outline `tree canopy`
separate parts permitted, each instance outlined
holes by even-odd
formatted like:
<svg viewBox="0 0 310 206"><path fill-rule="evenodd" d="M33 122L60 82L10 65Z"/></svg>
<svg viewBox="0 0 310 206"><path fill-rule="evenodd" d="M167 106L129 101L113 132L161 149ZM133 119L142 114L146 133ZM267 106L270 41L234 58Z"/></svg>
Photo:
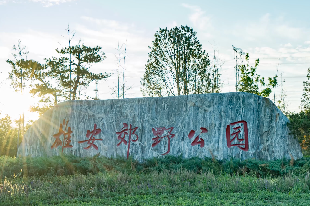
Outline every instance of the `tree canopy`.
<svg viewBox="0 0 310 206"><path fill-rule="evenodd" d="M307 79L306 81L303 81L303 87L304 85L303 93L301 101L301 105L303 110L310 110L310 68L308 68Z"/></svg>
<svg viewBox="0 0 310 206"><path fill-rule="evenodd" d="M155 96L170 96L194 94L209 93L213 91L219 93L219 89L216 83L218 81L219 75L214 72L210 66L210 61L207 53L202 48L202 46L196 36L196 32L191 28L187 26L182 26L169 29L160 29L155 34L155 39L149 47L151 50L148 54L147 64L145 66L145 72L141 82L142 86L141 90L144 95Z"/></svg>
<svg viewBox="0 0 310 206"><path fill-rule="evenodd" d="M271 94L272 90L272 88L274 88L278 85L277 79L277 75L273 77L268 77L268 84L265 83L265 79L256 73L257 68L259 64L259 59L255 59L255 66L253 67L249 65L249 56L248 52L245 56L245 60L247 61L247 65L239 65L239 68L241 73L240 78L237 89L240 92L246 92L255 94L260 96L267 97ZM264 89L261 88L263 87Z"/></svg>
<svg viewBox="0 0 310 206"><path fill-rule="evenodd" d="M72 100L80 99L77 95L78 88L82 87L87 88L92 81L99 80L109 77L111 74L103 73L97 74L89 71L91 64L101 62L106 58L105 53L101 51L101 46L91 47L85 46L84 44L62 48L55 51L59 54L59 57L45 58L43 64L35 60L27 60L21 55L16 54L23 54L23 49L20 45L20 40L18 47L13 46L15 53L12 60L8 59L7 62L12 66L12 70L9 74L9 78L11 79L11 85L18 91L21 87L20 78L23 77L23 81L26 81L32 95L40 97L40 101L39 104L32 107L32 111L38 112L41 114L51 107L55 105L60 101L69 100L72 94ZM70 58L67 56L72 55L71 64L71 70L70 67Z"/></svg>
<svg viewBox="0 0 310 206"><path fill-rule="evenodd" d="M291 134L293 134L298 140L302 148L304 155L309 155L310 153L310 68L308 68L308 71L307 76L308 80L303 82L304 87L301 102L301 111L298 113L290 113L288 116L290 121L288 124Z"/></svg>
<svg viewBox="0 0 310 206"><path fill-rule="evenodd" d="M57 48L56 51L63 57L58 58L48 59L47 63L54 71L60 78L60 84L65 88L63 89L68 90L70 95L70 89L72 86L71 92L72 96L72 100L77 99L77 92L79 86L88 87L91 82L96 80L100 80L106 78L111 75L106 73L101 73L97 74L89 71L90 65L94 63L98 63L102 61L106 58L105 53L101 51L102 48L98 46L94 47L90 47L83 45L75 45L77 46L68 47L58 50ZM70 69L68 66L70 62L68 57L67 57L70 53L74 56L74 60L72 60L72 67L71 71L72 77L70 81ZM68 99L68 95L64 95L67 97Z"/></svg>

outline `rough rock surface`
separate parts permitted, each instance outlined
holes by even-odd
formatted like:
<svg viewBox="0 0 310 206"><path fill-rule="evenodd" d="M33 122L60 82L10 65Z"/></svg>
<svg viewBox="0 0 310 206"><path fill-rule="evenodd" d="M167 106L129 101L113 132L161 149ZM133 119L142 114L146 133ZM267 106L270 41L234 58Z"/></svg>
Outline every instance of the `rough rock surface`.
<svg viewBox="0 0 310 206"><path fill-rule="evenodd" d="M59 155L62 151L66 154L72 154L83 157L98 154L109 157L121 156L126 158L128 154L138 161L143 161L143 159L166 155L182 155L186 158L195 157L209 157L213 156L218 159L228 159L232 157L243 159L255 158L261 160L272 160L284 158L290 158L290 153L296 160L302 157L301 149L297 141L289 132L287 125L288 118L267 98L247 93L237 92L232 93L221 93L155 98L142 98L103 100L86 100L70 101L59 104L47 112L26 132L24 140L18 150L18 156L46 156Z"/></svg>

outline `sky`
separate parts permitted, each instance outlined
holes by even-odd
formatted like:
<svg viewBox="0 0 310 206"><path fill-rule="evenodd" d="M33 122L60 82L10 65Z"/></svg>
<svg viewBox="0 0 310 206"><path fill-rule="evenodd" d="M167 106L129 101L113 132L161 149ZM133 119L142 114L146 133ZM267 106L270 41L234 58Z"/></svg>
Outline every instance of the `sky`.
<svg viewBox="0 0 310 206"><path fill-rule="evenodd" d="M125 69L125 84L130 88L126 93L125 98L143 97L140 88L140 81L143 76L148 56L155 32L162 28L172 28L176 26L186 25L193 28L203 48L209 55L213 64L214 53L220 69L222 87L221 92L235 92L235 63L233 45L250 55L250 64L254 64L255 59L260 58L260 64L256 72L264 78L278 76L279 85L269 97L273 101L278 101L282 95L286 95L287 110L293 112L300 112L300 102L303 91L303 81L306 81L307 70L310 66L310 2L306 0L292 1L279 0L269 1L228 1L193 0L189 1L173 0L142 1L136 0L127 1L113 0L0 0L0 111L2 115L9 114L13 119L17 119L21 113L25 110L25 119L37 120L38 116L26 111L38 99L30 96L26 87L22 96L11 87L8 79L8 72L12 69L6 60L13 59L12 48L20 40L29 52L26 59L33 59L42 63L44 59L57 55L55 49L68 46L68 39L74 34L70 45L76 45L80 41L88 46L101 46L107 57L103 62L93 65L89 70L97 73L102 72L113 73L108 79L99 81L97 86L98 90L97 96L101 99L112 99L117 97L113 92L117 84L117 73L118 67L117 56L124 57L124 50L126 46L126 63L121 62L121 66ZM80 90L92 97L96 97L96 84L92 82L88 89ZM70 34L66 31L70 24ZM120 44L121 55L117 49Z"/></svg>

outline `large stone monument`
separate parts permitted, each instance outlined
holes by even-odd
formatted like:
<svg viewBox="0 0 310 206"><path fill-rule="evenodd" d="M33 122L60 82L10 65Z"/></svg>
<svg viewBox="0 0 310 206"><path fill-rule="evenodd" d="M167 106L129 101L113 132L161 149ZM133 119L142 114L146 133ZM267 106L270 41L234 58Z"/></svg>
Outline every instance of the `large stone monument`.
<svg viewBox="0 0 310 206"><path fill-rule="evenodd" d="M130 156L139 161L149 158L167 155L182 155L186 158L195 157L209 157L214 156L218 159L227 159L231 157L243 159L253 158L261 160L272 160L292 157L297 160L302 157L301 148L297 141L289 132L287 125L288 118L267 98L247 93L235 92L233 93L224 93L202 94L171 97L119 99L107 100L86 100L70 101L58 104L52 109L48 111L38 120L32 126L25 134L24 140L18 149L18 156L49 156L58 155L62 152L66 154L71 154L83 157L98 154L109 157L121 156L126 158Z"/></svg>

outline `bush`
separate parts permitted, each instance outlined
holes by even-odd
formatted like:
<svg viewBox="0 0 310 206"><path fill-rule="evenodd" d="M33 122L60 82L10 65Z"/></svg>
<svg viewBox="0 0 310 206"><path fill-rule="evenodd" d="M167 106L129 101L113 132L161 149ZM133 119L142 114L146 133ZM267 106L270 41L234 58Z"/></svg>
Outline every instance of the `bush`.
<svg viewBox="0 0 310 206"><path fill-rule="evenodd" d="M309 156L310 154L310 109L308 110L302 111L299 113L292 113L288 115L288 117L290 121L288 124L288 126L290 130L290 134L293 134L300 144L302 148L303 153L305 156Z"/></svg>
<svg viewBox="0 0 310 206"><path fill-rule="evenodd" d="M114 158L109 158L96 156L92 157L85 157L65 156L41 157L36 157L14 158L4 156L0 157L0 178L11 177L49 176L81 174L85 175L90 174L105 173L111 171L130 174L133 173L159 173L165 171L170 173L184 170L198 174L210 172L215 175L249 175L259 177L275 177L284 176L289 174L304 175L310 170L310 157L305 157L299 160L294 161L293 166L290 160L261 161L252 159L242 161L238 159L234 159L219 161L213 158L201 158L195 157L186 159L181 156L168 156L157 158L148 159L141 163L132 159Z"/></svg>

